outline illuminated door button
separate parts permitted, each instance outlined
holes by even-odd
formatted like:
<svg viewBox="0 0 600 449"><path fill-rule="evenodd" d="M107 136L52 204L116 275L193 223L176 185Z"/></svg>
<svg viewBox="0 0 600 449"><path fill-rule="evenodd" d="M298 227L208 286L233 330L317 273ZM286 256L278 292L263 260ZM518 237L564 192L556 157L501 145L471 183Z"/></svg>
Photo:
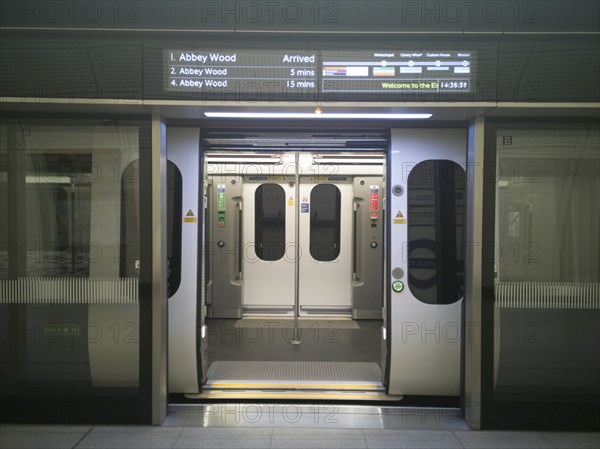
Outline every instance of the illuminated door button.
<svg viewBox="0 0 600 449"><path fill-rule="evenodd" d="M402 281L397 280L392 283L392 289L396 292L402 292L404 288L404 285Z"/></svg>

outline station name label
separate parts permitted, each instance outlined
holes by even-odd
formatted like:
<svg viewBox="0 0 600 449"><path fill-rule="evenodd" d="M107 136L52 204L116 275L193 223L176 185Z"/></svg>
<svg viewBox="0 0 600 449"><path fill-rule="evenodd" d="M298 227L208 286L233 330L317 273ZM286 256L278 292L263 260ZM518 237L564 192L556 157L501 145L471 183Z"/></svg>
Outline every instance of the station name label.
<svg viewBox="0 0 600 449"><path fill-rule="evenodd" d="M233 63L237 62L237 53L229 54L213 53L201 54L182 52L180 55L178 60L181 62L197 62L203 64L210 62L217 62L221 63L224 62Z"/></svg>

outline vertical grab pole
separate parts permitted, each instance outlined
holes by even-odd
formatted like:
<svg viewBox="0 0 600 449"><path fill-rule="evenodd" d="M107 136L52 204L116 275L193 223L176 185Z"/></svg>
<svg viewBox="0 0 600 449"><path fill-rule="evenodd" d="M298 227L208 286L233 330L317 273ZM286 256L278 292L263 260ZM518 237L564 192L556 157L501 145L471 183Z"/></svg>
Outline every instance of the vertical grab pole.
<svg viewBox="0 0 600 449"><path fill-rule="evenodd" d="M294 338L289 342L295 346L301 343L299 336L299 288L300 248L300 216L298 207L299 203L300 187L300 178L299 153L296 151L295 158L295 201L294 205L295 217L295 242L296 246L295 269L294 284L295 288L294 299Z"/></svg>
<svg viewBox="0 0 600 449"><path fill-rule="evenodd" d="M353 230L352 253L352 280L355 281L358 279L357 272L357 241L358 209L358 205L355 200L353 203Z"/></svg>
<svg viewBox="0 0 600 449"><path fill-rule="evenodd" d="M242 271L243 263L242 257L243 251L243 213L242 208L243 210L242 199L238 203L238 251L239 256L238 263L238 275L237 279L242 281L243 277Z"/></svg>

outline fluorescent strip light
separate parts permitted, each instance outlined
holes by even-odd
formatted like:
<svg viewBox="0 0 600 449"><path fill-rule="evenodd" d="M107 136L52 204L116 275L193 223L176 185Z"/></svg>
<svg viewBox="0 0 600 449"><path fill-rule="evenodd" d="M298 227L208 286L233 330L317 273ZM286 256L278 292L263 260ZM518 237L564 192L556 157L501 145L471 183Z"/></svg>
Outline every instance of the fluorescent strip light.
<svg viewBox="0 0 600 449"><path fill-rule="evenodd" d="M205 112L205 117L216 118L294 118L317 119L428 119L433 115L429 113L322 113L318 114L314 113L297 113L275 112L267 112L263 113L255 112Z"/></svg>
<svg viewBox="0 0 600 449"><path fill-rule="evenodd" d="M329 159L314 159L312 163L318 165L322 164L326 165L331 164L366 164L381 165L385 162L383 158L376 158L378 159L373 158L369 159L355 158L333 158Z"/></svg>
<svg viewBox="0 0 600 449"><path fill-rule="evenodd" d="M207 157L207 164L214 164L218 163L225 164L229 164L246 163L250 164L254 163L273 164L277 164L281 163L280 158L272 159L274 158L245 158L241 157L239 158L211 157Z"/></svg>

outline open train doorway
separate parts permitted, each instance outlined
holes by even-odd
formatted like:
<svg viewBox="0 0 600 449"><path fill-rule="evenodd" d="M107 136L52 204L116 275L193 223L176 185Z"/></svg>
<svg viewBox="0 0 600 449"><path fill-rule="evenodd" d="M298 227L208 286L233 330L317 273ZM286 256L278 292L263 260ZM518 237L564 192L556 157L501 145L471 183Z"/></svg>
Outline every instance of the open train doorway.
<svg viewBox="0 0 600 449"><path fill-rule="evenodd" d="M172 191L181 195L182 230L169 236L181 235L181 251L174 251L168 277L178 277L169 294L169 392L193 398L386 400L409 396L460 398L465 259L464 231L466 187L465 165L467 134L465 128L457 128L393 129L383 132L315 132L236 129L212 132L191 127L173 128L167 133L168 158L181 172L181 188Z"/></svg>
<svg viewBox="0 0 600 449"><path fill-rule="evenodd" d="M205 206L204 322L200 324L206 339L206 369L201 397L246 397L331 398L377 400L386 397L384 384L385 350L382 338L384 323L384 227L385 175L387 138L371 134L283 136L256 136L252 138L206 133L203 138L204 156L203 190Z"/></svg>

